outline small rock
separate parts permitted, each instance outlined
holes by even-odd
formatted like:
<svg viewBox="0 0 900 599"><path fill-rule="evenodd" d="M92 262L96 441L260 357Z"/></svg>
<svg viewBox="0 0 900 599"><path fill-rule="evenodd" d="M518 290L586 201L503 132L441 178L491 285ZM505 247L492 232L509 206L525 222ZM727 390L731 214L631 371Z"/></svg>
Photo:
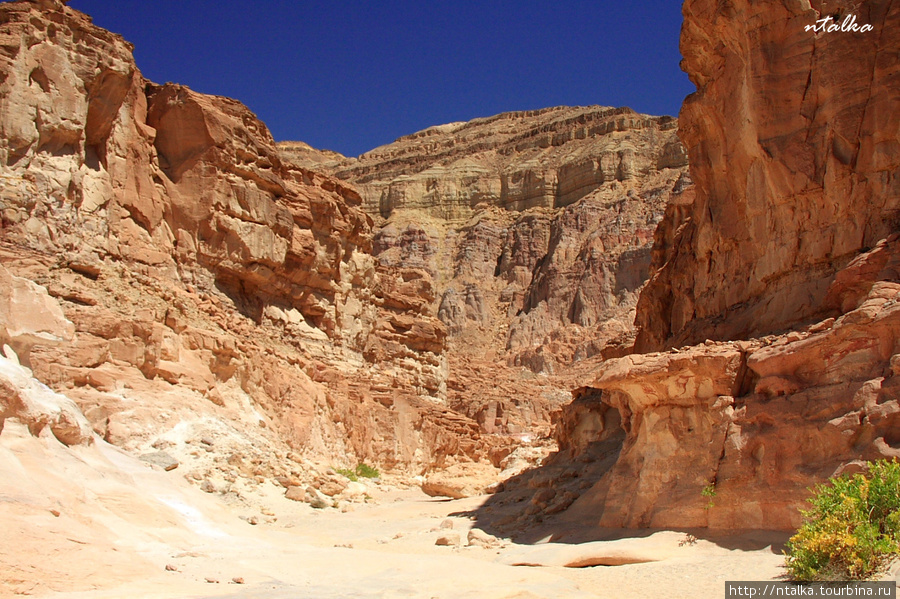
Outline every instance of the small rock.
<svg viewBox="0 0 900 599"><path fill-rule="evenodd" d="M454 523L453 520L448 518L448 519L443 520L440 525L441 530L442 529L451 529L451 531L454 527Z"/></svg>
<svg viewBox="0 0 900 599"><path fill-rule="evenodd" d="M248 517L248 523L255 526L259 523L259 518L255 515Z"/></svg>
<svg viewBox="0 0 900 599"><path fill-rule="evenodd" d="M438 537L436 541L435 540L435 545L440 546L460 546L461 538L459 534L455 532L451 532Z"/></svg>
<svg viewBox="0 0 900 599"><path fill-rule="evenodd" d="M468 544L470 546L480 546L486 548L492 548L500 546L503 543L496 537L476 528L474 528L469 531L467 538Z"/></svg>
<svg viewBox="0 0 900 599"><path fill-rule="evenodd" d="M896 375L900 374L900 354L896 354L891 357L890 361L890 365L892 373Z"/></svg>
<svg viewBox="0 0 900 599"><path fill-rule="evenodd" d="M314 486L322 493L327 496L332 497L339 495L347 488L348 484L343 481L341 477L335 475L328 478L321 477L314 482Z"/></svg>
<svg viewBox="0 0 900 599"><path fill-rule="evenodd" d="M200 488L201 490L207 493L215 493L217 489L212 482L208 480L205 480L201 483Z"/></svg>
<svg viewBox="0 0 900 599"><path fill-rule="evenodd" d="M301 502L306 501L306 491L302 487L298 486L292 486L287 488L285 495L286 498L295 501L299 501Z"/></svg>
<svg viewBox="0 0 900 599"><path fill-rule="evenodd" d="M358 497L366 494L367 489L365 485L358 482L350 481L345 488L342 493L344 497Z"/></svg>
<svg viewBox="0 0 900 599"><path fill-rule="evenodd" d="M139 456L141 460L152 465L157 466L166 471L171 471L179 466L179 461L165 451L159 451Z"/></svg>
<svg viewBox="0 0 900 599"><path fill-rule="evenodd" d="M71 270L88 278L96 280L99 276L101 272L101 261L94 255L80 255L69 260L68 265Z"/></svg>
<svg viewBox="0 0 900 599"><path fill-rule="evenodd" d="M167 564L165 567L166 572L167 571L174 572L178 572L178 568L175 566L171 564Z"/></svg>
<svg viewBox="0 0 900 599"><path fill-rule="evenodd" d="M206 577L205 580L208 583L213 583L218 584L219 582L219 580L211 577Z"/></svg>
<svg viewBox="0 0 900 599"><path fill-rule="evenodd" d="M306 500L314 509L321 509L333 506L333 501L328 497L313 487L311 486L306 488Z"/></svg>
<svg viewBox="0 0 900 599"><path fill-rule="evenodd" d="M280 485L286 488L294 487L302 485L297 477L293 476L276 476L275 481Z"/></svg>
<svg viewBox="0 0 900 599"><path fill-rule="evenodd" d="M244 584L245 582L243 578L241 577L233 577L232 579L232 583L237 584Z"/></svg>
<svg viewBox="0 0 900 599"><path fill-rule="evenodd" d="M55 509L51 509L49 510L52 515L56 517L60 517L60 511Z"/></svg>
<svg viewBox="0 0 900 599"><path fill-rule="evenodd" d="M202 437L200 440L201 443L205 445L210 446L214 445L214 441L209 437Z"/></svg>

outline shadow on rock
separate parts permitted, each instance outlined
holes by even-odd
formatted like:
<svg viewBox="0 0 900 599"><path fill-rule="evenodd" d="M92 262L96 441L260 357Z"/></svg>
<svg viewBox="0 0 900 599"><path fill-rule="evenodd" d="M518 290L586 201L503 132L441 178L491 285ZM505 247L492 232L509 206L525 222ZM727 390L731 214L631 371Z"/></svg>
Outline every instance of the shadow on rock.
<svg viewBox="0 0 900 599"><path fill-rule="evenodd" d="M609 488L617 473L619 457L628 447L627 414L623 415L620 407L612 406L598 389L581 389L568 407L557 416L555 433L560 449L539 466L508 479L479 507L471 511L452 515L470 517L474 526L498 537L509 538L520 544L562 543L574 544L650 537L664 529L645 527L619 527L604 525L604 512L619 508L609 500L615 495ZM682 533L685 545L704 539L726 549L753 551L770 548L773 553L781 553L790 533L782 531L740 530L715 530L693 526L671 526L664 530ZM698 502L706 500L698 494Z"/></svg>

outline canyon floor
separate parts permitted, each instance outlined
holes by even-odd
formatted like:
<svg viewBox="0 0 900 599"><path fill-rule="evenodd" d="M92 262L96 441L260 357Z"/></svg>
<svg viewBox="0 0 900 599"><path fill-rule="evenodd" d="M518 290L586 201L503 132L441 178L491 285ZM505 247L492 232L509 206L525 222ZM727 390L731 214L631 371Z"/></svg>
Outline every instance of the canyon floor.
<svg viewBox="0 0 900 599"><path fill-rule="evenodd" d="M779 532L712 538L694 530L695 540L685 531L642 531L630 537L619 531L619 539L572 544L542 542L523 544L482 534L469 546L469 533L486 497L448 500L426 496L418 487L389 477L367 484L367 502L317 510L304 503L289 501L275 484L266 483L238 495L207 494L188 483L178 469L168 472L152 467L99 440L90 446L66 448L50 435L32 436L24 425L8 420L0 438L0 514L5 530L0 550L0 596L21 595L55 597L317 597L531 598L542 597L705 597L719 595L726 580L769 580L782 575L780 548L786 536ZM459 537L460 544L436 545L438 537ZM516 506L499 506L491 510L515 510ZM589 565L599 563L622 563L616 566Z"/></svg>

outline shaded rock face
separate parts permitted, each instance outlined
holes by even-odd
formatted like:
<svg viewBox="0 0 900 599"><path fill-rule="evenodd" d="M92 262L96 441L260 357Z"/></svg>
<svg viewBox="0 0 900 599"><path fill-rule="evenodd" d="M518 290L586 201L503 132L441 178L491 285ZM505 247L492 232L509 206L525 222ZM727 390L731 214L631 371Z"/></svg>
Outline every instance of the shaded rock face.
<svg viewBox="0 0 900 599"><path fill-rule="evenodd" d="M595 371L557 418L556 435L561 450L543 470L523 475L516 486L536 488L532 480L557 480L556 493L572 499L562 518L595 522L602 527L706 527L722 529L794 529L799 523L812 484L859 467L862 461L900 457L900 439L896 433L899 415L900 332L894 322L900 283L883 281L874 284L858 306L836 319L829 319L805 331L747 341L707 344L664 353L638 354L608 361ZM585 460L589 466L576 469L578 480L567 480L563 474ZM522 500L533 498L534 491L519 492ZM715 492L704 496L705 487Z"/></svg>
<svg viewBox="0 0 900 599"><path fill-rule="evenodd" d="M582 388L556 418L555 434L561 449L542 468L510 481L504 502L523 502L527 512L511 528L543 517L551 532L556 521L619 527L684 527L790 529L797 527L811 487L834 475L859 471L866 461L900 456L897 430L900 334L894 320L900 292L896 231L898 136L900 6L891 3L687 1L682 36L683 65L699 89L684 103L679 131L690 156L694 187L673 198L655 234L650 278L637 303L637 351L672 348L662 352L640 353L583 366ZM810 33L804 29L827 14L841 20L850 13L876 29L869 33Z"/></svg>
<svg viewBox="0 0 900 599"><path fill-rule="evenodd" d="M164 424L170 394L183 392L188 401L209 401L224 413L277 430L279 438L313 457L358 461L418 471L448 460L485 458L487 448L475 422L446 408L446 328L430 308L436 297L431 279L419 269L380 264L372 254L372 219L361 210L362 196L350 185L323 173L283 163L266 126L238 101L194 93L181 85L148 83L135 66L129 43L91 24L89 18L57 1L3 3L0 7L0 212L4 232L0 258L13 274L44 285L75 326L74 342L57 346L19 335L11 324L3 337L32 346L29 358L36 377L77 400L99 434L124 446L149 437Z"/></svg>
<svg viewBox="0 0 900 599"><path fill-rule="evenodd" d="M538 426L546 432L549 414L569 390L569 367L593 354L622 355L632 345L636 295L648 276L654 232L672 198L690 188L685 153L677 137L675 119L637 114L629 109L592 106L507 113L488 118L433 127L351 159L314 151L293 141L279 144L283 159L301 165L316 165L359 187L363 208L375 221L373 252L382 266L420 269L433 281L434 312L447 328L450 375L447 392L452 406L476 418L486 432L520 433ZM557 376L549 386L522 370ZM492 378L505 381L501 390Z"/></svg>
<svg viewBox="0 0 900 599"><path fill-rule="evenodd" d="M861 251L866 250L896 229L900 186L895 174L900 156L897 131L900 126L900 68L894 51L900 10L889 2L730 2L726 8L710 0L688 0L684 6L685 21L681 41L683 67L699 89L684 102L678 131L689 156L697 194L689 216L666 254L655 261L656 271L644 292L638 312L638 349L645 351L715 339L726 339L778 332L798 322L837 314L824 296L836 272ZM804 29L824 16L836 16L838 23L851 14L874 27L874 32L815 34Z"/></svg>

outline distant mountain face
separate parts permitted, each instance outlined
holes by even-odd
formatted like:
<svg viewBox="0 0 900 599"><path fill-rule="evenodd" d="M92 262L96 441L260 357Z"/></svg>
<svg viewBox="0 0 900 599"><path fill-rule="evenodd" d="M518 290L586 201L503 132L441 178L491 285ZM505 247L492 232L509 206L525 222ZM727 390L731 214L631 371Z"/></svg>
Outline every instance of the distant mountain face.
<svg viewBox="0 0 900 599"><path fill-rule="evenodd" d="M438 313L454 337L490 326L506 328L500 349L511 352L510 361L523 363L537 371L553 371L554 364L597 353L611 337L627 335L636 292L647 276L653 234L669 200L690 188L685 153L677 137L677 123L673 118L639 115L629 109L598 107L578 108L562 107L511 113L429 128L351 159L316 153L303 144L279 142L282 158L303 165L315 164L360 189L363 209L375 219L374 251L381 263L422 267L434 277L441 295ZM564 338L558 355L535 356L538 347L548 348L551 334ZM499 330L490 335L472 335L467 344L496 339ZM597 327L613 319L604 340L596 340ZM591 332L582 336L580 348L569 324Z"/></svg>
<svg viewBox="0 0 900 599"><path fill-rule="evenodd" d="M452 405L476 416L487 430L514 430L524 423L547 418L546 390L534 389L519 368L565 378L568 367L592 355L619 355L632 345L637 294L648 276L654 232L668 204L690 192L686 155L677 136L677 120L638 114L628 108L590 107L553 107L431 127L352 159L314 151L304 144L279 142L282 160L321 169L359 188L363 208L375 221L373 252L381 265L422 269L433 279L437 297L434 308L449 332L450 383L448 392ZM522 406L513 405L507 391L495 388L491 379L499 373L508 386L521 390Z"/></svg>

